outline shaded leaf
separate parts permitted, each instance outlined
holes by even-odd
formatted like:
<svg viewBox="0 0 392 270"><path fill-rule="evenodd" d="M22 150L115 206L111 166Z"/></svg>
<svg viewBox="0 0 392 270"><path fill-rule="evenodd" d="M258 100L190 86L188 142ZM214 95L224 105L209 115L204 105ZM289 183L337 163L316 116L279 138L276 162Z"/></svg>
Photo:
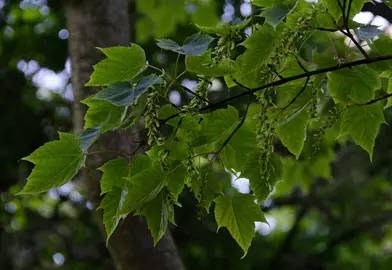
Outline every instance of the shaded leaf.
<svg viewBox="0 0 392 270"><path fill-rule="evenodd" d="M354 31L357 36L360 40L368 40L372 39L378 35L383 34L385 33L382 30L378 29L378 26L372 25L367 25L356 29L354 29Z"/></svg>
<svg viewBox="0 0 392 270"><path fill-rule="evenodd" d="M124 196L126 195L127 191L126 189L122 189L116 186L115 186L105 195L101 203L99 208L103 209L103 222L105 226L106 232L106 245L108 245L109 240L111 236L115 230L120 220L126 216L118 216L117 213L121 207L124 200Z"/></svg>
<svg viewBox="0 0 392 270"><path fill-rule="evenodd" d="M101 188L101 195L110 191L115 187L124 187L126 181L126 177L129 177L130 169L127 160L121 157L117 157L117 158L109 161L99 168L103 173L100 184Z"/></svg>
<svg viewBox="0 0 392 270"><path fill-rule="evenodd" d="M80 143L80 147L83 152L86 152L91 145L93 144L100 134L101 125L97 127L94 127L88 128L80 135L79 136Z"/></svg>
<svg viewBox="0 0 392 270"><path fill-rule="evenodd" d="M285 5L281 3L277 3L265 9L264 10L261 14L261 16L266 18L266 22L270 24L274 27L275 27L288 15L293 11L297 3L297 0L292 0L294 1L291 1L290 5Z"/></svg>
<svg viewBox="0 0 392 270"><path fill-rule="evenodd" d="M116 106L109 102L104 100L98 100L94 99L94 94L81 102L89 106L89 108L86 113L84 118L85 120L85 129L95 127L101 125L101 131L102 133L113 129L119 125L123 120L125 116L126 111L127 107L120 107Z"/></svg>
<svg viewBox="0 0 392 270"><path fill-rule="evenodd" d="M174 220L174 208L172 204L168 201L164 192L160 192L157 196L142 209L141 214L146 216L147 224L150 231L153 237L155 246L162 237L163 237L166 232L167 228L167 224L169 220Z"/></svg>
<svg viewBox="0 0 392 270"><path fill-rule="evenodd" d="M350 135L353 139L357 145L359 145L369 153L370 159L372 159L373 150L375 142L375 139L378 133L380 124L385 123L385 120L382 108L381 108L380 104L375 103L370 105L358 106L352 106L347 109L344 114L341 121L341 125L340 136L345 135Z"/></svg>
<svg viewBox="0 0 392 270"><path fill-rule="evenodd" d="M186 38L184 42L183 46L178 45L175 41L168 39L157 39L158 43L157 44L160 48L173 51L182 54L197 56L201 55L207 50L209 45L213 39L213 38L207 35L204 35L199 32L195 34Z"/></svg>
<svg viewBox="0 0 392 270"><path fill-rule="evenodd" d="M101 91L94 96L94 99L101 100L106 100L113 104L117 106L122 106L131 105L135 103L138 99L140 95L144 93L148 88L156 84L162 83L162 79L153 73L149 75L141 78L134 88L130 83L126 82L118 82L110 84Z"/></svg>
<svg viewBox="0 0 392 270"><path fill-rule="evenodd" d="M375 90L379 89L381 85L380 79L376 71L373 70L366 66L358 66L351 69L344 69L339 71L331 72L327 73L328 81L328 87L334 100L338 102L347 103L349 101L360 102L364 102L372 99L375 95Z"/></svg>
<svg viewBox="0 0 392 270"><path fill-rule="evenodd" d="M133 166L131 170L131 175L128 179L129 183L131 186L129 189L124 202L119 214L126 214L138 209L142 207L147 203L154 199L162 189L166 182L166 176L163 171L160 164L154 164L150 167L146 168L144 167L148 167L140 162L140 166L136 166L136 162Z"/></svg>

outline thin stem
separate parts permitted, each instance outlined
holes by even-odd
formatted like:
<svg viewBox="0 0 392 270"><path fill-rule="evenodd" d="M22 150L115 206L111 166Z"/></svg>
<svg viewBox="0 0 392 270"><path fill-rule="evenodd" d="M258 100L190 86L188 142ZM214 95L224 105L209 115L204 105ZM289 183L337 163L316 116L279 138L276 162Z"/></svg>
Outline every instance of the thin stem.
<svg viewBox="0 0 392 270"><path fill-rule="evenodd" d="M163 73L165 72L161 69L152 65L149 65L147 66L158 71L162 73Z"/></svg>
<svg viewBox="0 0 392 270"><path fill-rule="evenodd" d="M310 75L309 77L307 77L305 82L302 88L301 89L288 104L284 107L283 108L280 112L279 114L282 114L283 112L284 111L296 101L299 97L305 90L307 86L310 79Z"/></svg>
<svg viewBox="0 0 392 270"><path fill-rule="evenodd" d="M178 75L176 79L178 80L180 78L185 74L186 74L187 70L184 70L183 72Z"/></svg>
<svg viewBox="0 0 392 270"><path fill-rule="evenodd" d="M176 81L174 81L174 83L181 87L184 91L189 93L201 100L207 103L208 104L212 105L212 103L195 92L191 90L183 85Z"/></svg>
<svg viewBox="0 0 392 270"><path fill-rule="evenodd" d="M229 142L231 139L240 128L241 128L245 121L247 115L251 100L251 97L249 97L249 98L246 109L242 118L240 122L229 136L224 142L220 149L216 152L216 155L219 155L220 153Z"/></svg>
<svg viewBox="0 0 392 270"><path fill-rule="evenodd" d="M101 151L86 152L82 154L86 156L101 154L105 153L112 154L119 154L127 156L133 155L131 153L127 153L122 151L116 150L99 150Z"/></svg>
<svg viewBox="0 0 392 270"><path fill-rule="evenodd" d="M177 79L177 73L178 65L180 57L180 53L179 55L178 53L175 66L174 79L175 82Z"/></svg>

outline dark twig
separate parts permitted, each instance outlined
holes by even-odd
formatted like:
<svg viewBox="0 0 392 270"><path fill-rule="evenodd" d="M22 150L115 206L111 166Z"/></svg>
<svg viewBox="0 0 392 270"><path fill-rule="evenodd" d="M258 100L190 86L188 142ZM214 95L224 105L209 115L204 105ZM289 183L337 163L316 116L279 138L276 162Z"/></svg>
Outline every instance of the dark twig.
<svg viewBox="0 0 392 270"><path fill-rule="evenodd" d="M184 91L189 93L194 96L210 105L212 105L212 103L195 92L186 87L180 83L176 81L175 80L175 84L176 84L181 87Z"/></svg>
<svg viewBox="0 0 392 270"><path fill-rule="evenodd" d="M251 98L250 96L243 116L240 122L229 136L224 142L221 147L216 153L216 155L220 155L219 154L229 142L231 139L240 128L241 128L245 121L247 115L251 100Z"/></svg>
<svg viewBox="0 0 392 270"><path fill-rule="evenodd" d="M295 102L299 97L306 89L308 83L310 79L310 77L307 77L307 78L302 88L301 89L287 105L283 107L281 111L280 110L280 114Z"/></svg>
<svg viewBox="0 0 392 270"><path fill-rule="evenodd" d="M339 29L335 29L320 27L311 27L311 28L316 30L330 32L334 32L339 31Z"/></svg>
<svg viewBox="0 0 392 270"><path fill-rule="evenodd" d="M240 83L235 79L232 77L231 78L235 84L243 88L248 91L252 89L248 87L247 87L244 85Z"/></svg>
<svg viewBox="0 0 392 270"><path fill-rule="evenodd" d="M353 0L349 0L348 5L347 14L345 23L346 29L349 28L348 26L350 13L351 9L351 7Z"/></svg>
<svg viewBox="0 0 392 270"><path fill-rule="evenodd" d="M365 50L363 48L360 44L351 33L349 29L345 30L347 31L340 30L341 34L342 33L349 38L350 38L350 39L355 45L359 50L363 56L367 59L369 59L369 57Z"/></svg>
<svg viewBox="0 0 392 270"><path fill-rule="evenodd" d="M371 100L361 104L356 104L360 106L369 105L375 103L382 100L386 99L390 97L392 97L392 93L385 95Z"/></svg>

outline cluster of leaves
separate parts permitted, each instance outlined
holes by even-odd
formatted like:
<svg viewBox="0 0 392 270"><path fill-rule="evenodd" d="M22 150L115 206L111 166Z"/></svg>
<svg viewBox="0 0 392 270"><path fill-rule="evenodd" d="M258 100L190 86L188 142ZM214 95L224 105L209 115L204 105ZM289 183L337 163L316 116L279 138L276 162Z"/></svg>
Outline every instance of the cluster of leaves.
<svg viewBox="0 0 392 270"><path fill-rule="evenodd" d="M157 40L158 47L185 56L186 70L179 75L170 76L157 67L149 65L144 51L137 43L127 47L100 48L107 58L96 65L87 86L103 86L101 91L83 101L89 108L85 116L85 131L78 136L61 132L59 140L47 143L25 159L36 164L21 194L42 192L62 185L71 180L84 164L90 147L102 134L115 130L126 131L143 123L148 132L146 141L138 143L150 146L145 154L122 153L99 168L102 172L101 189L104 196L101 207L104 211L104 221L109 239L121 219L130 214L145 216L155 243L164 235L169 221L175 225L174 206L179 206L178 197L186 185L192 190L201 208L208 212L213 202L217 228L225 226L246 254L254 235L254 221L266 222L260 207L278 181L283 180L283 164L295 165L295 161L280 157L273 149L278 139L296 159L312 158L313 151L303 150L308 140L316 149L330 126L337 130L336 137L349 136L371 156L379 127L384 122L383 109L391 104L392 88L392 39L381 35L379 30L371 26L357 24L352 19L361 9L366 0L325 0L311 4L301 0L254 0L253 5L262 9L260 16L265 18L264 24L254 23L252 18L235 25L208 27L197 26L201 31L187 38L182 45L167 39ZM228 87L237 87L244 91L212 104L206 94L211 81L218 77L224 77ZM213 175L224 171L249 179L253 194L227 193L227 181ZM195 96L191 102L180 107L167 102L167 93L174 85ZM178 80L186 71L200 76L200 83L195 92L181 85ZM301 56L301 47L311 45L307 42L312 35L319 39L309 60ZM245 96L250 97L246 109L240 111L228 103ZM333 102L333 113L324 113L326 101ZM251 27L253 32L249 37L244 34L245 27ZM345 45L343 36L356 46L352 47ZM171 130L169 135L162 133L163 126ZM362 48L363 43L371 47L368 52ZM158 73L146 74L148 69Z"/></svg>

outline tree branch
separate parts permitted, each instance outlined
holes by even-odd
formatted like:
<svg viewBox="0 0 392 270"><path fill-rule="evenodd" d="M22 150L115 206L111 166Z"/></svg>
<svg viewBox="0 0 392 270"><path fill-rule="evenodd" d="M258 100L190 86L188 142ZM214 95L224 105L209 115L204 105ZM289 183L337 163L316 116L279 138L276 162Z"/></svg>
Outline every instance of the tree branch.
<svg viewBox="0 0 392 270"><path fill-rule="evenodd" d="M389 60L392 60L392 55L383 55L381 56L369 57L369 58L340 64L333 66L319 69L288 77L254 88L250 88L247 92L243 92L230 97L223 100L219 102L208 105L200 109L199 112L207 111L211 111L215 110L219 108L223 105L233 100L235 100L241 97L253 94L259 91L272 87L280 86L289 82L308 77L324 73L341 70L345 68L348 68L371 63ZM167 118L162 121L164 123L180 115L180 113L176 113Z"/></svg>

